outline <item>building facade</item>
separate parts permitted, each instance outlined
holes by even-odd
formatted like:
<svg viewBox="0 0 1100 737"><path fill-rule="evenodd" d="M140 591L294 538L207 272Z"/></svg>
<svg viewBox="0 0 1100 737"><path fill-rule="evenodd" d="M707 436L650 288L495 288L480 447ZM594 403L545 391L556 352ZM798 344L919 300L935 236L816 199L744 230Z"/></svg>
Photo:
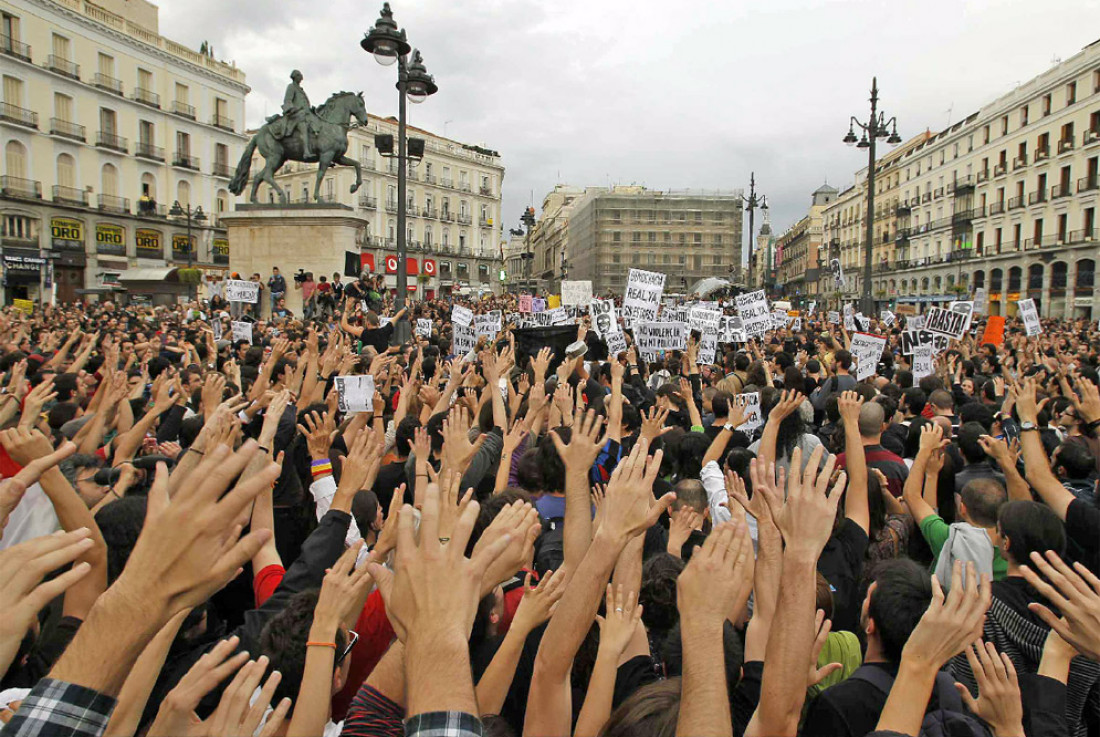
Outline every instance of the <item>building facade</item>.
<svg viewBox="0 0 1100 737"><path fill-rule="evenodd" d="M777 281L783 295L797 308L806 300L817 300L819 286L818 278L824 264L819 263L822 253L823 222L825 209L834 201L838 193L834 187L824 184L813 193L811 206L808 213L776 239Z"/></svg>
<svg viewBox="0 0 1100 737"><path fill-rule="evenodd" d="M407 174L407 253L410 291L429 299L440 295L500 291L502 259L501 192L504 170L499 153L483 147L465 144L408 125L408 136L425 140L423 159L410 162ZM397 162L375 149L375 134L397 136L398 120L370 115L368 125L349 130L348 156L359 160L364 181L354 194L350 190L356 179L353 167L333 167L325 174L320 198L323 203L338 203L356 210L368 223L360 244L367 269L386 276L389 288L396 289L395 260L397 240ZM275 177L294 206L311 204L316 180L317 165L289 161ZM264 183L257 194L263 202L278 203L277 194ZM264 163L258 152L253 159L253 178Z"/></svg>
<svg viewBox="0 0 1100 737"><path fill-rule="evenodd" d="M599 187L587 189L583 197L573 203L568 235L568 273L570 279L592 280L595 292L621 294L625 289L629 268L638 268L666 274L665 294L684 293L696 280L712 276L728 278L740 269L742 253L742 208L741 191L715 193L686 190L661 192L638 186L615 186L610 189Z"/></svg>
<svg viewBox="0 0 1100 737"><path fill-rule="evenodd" d="M543 200L541 214L531 236L533 257L532 276L537 280L540 287L545 293L559 293L561 280L568 278L569 264L569 221L575 202L585 194L583 189L566 185L557 185Z"/></svg>
<svg viewBox="0 0 1100 737"><path fill-rule="evenodd" d="M227 184L246 140L241 131L247 87L243 71L214 58L211 51L197 52L160 35L156 6L144 0L1 0L0 11L0 70L3 80L0 126L3 155L0 184L0 245L3 249L5 298L68 299L123 291L150 301L167 301L187 292L173 275L178 267L190 265L218 274L228 265L228 242L217 218L232 206ZM170 216L173 201L185 208L203 208L204 221Z"/></svg>
<svg viewBox="0 0 1100 737"><path fill-rule="evenodd" d="M751 257L753 264L753 282L752 289L765 289L768 294L774 295L776 291L777 277L776 268L779 261L776 245L776 239L772 231L770 221L770 212L767 208L762 210L762 224L755 238L754 248Z"/></svg>

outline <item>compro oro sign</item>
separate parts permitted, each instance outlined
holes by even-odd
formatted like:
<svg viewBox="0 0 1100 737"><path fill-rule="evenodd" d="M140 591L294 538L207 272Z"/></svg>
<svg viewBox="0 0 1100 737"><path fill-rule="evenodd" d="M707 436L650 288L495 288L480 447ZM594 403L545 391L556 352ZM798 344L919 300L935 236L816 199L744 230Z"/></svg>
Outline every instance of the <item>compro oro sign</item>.
<svg viewBox="0 0 1100 737"><path fill-rule="evenodd" d="M85 235L84 225L82 221L66 218L55 217L51 221L51 243L52 247L59 250L84 251Z"/></svg>
<svg viewBox="0 0 1100 737"><path fill-rule="evenodd" d="M126 252L125 241L125 231L121 226L107 223L101 223L96 225L96 252L99 254L125 256Z"/></svg>
<svg viewBox="0 0 1100 737"><path fill-rule="evenodd" d="M175 234L172 238L172 250L173 258L186 260L189 254L191 254L194 241L194 237L189 238L186 234Z"/></svg>
<svg viewBox="0 0 1100 737"><path fill-rule="evenodd" d="M135 232L136 254L138 257L163 259L163 243L161 231L149 229L140 229Z"/></svg>

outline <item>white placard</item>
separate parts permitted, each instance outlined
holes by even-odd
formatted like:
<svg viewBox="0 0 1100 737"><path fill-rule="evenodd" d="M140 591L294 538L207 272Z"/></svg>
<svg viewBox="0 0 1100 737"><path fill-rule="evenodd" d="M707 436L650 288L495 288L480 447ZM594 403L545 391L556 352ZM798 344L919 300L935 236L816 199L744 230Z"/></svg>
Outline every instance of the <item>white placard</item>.
<svg viewBox="0 0 1100 737"><path fill-rule="evenodd" d="M580 280L576 281L561 281L561 304L564 306L586 305L592 301L592 283L588 280Z"/></svg>
<svg viewBox="0 0 1100 737"><path fill-rule="evenodd" d="M857 328L854 317L854 308L849 304L845 304L843 307L843 321L844 329L850 333L855 332Z"/></svg>
<svg viewBox="0 0 1100 737"><path fill-rule="evenodd" d="M972 321L972 317L975 311L975 302L971 301L954 301L949 304L949 310L966 316L964 333L969 330Z"/></svg>
<svg viewBox="0 0 1100 737"><path fill-rule="evenodd" d="M417 319L415 331L417 335L429 338L431 337L432 329L432 319Z"/></svg>
<svg viewBox="0 0 1100 737"><path fill-rule="evenodd" d="M973 298L974 305L973 308L974 314L982 315L986 313L987 292L986 288L982 287L975 290Z"/></svg>
<svg viewBox="0 0 1100 737"><path fill-rule="evenodd" d="M889 310L883 310L880 314L880 319L884 327L888 328L892 327L896 320L896 315Z"/></svg>
<svg viewBox="0 0 1100 737"><path fill-rule="evenodd" d="M486 314L475 315L473 319L473 326L476 336L484 335L493 338L500 332L502 327L501 322L502 314L500 310L496 310Z"/></svg>
<svg viewBox="0 0 1100 737"><path fill-rule="evenodd" d="M345 414L352 414L372 411L375 388L373 375L339 376L335 377L334 384L338 394L338 409Z"/></svg>
<svg viewBox="0 0 1100 737"><path fill-rule="evenodd" d="M686 346L688 327L686 323L678 322L646 322L637 324L635 331L635 337L639 351L648 360L656 360L659 352L671 350L682 349Z"/></svg>
<svg viewBox="0 0 1100 737"><path fill-rule="evenodd" d="M773 310L771 313L772 329L778 330L779 329L785 329L788 323L791 319L789 315L783 310Z"/></svg>
<svg viewBox="0 0 1100 737"><path fill-rule="evenodd" d="M213 336L215 341L221 340L223 333L223 324L221 319L214 319L211 325Z"/></svg>
<svg viewBox="0 0 1100 737"><path fill-rule="evenodd" d="M592 326L600 336L606 339L610 334L621 332L615 313L615 308L613 300L601 300L597 299L590 302L589 309Z"/></svg>
<svg viewBox="0 0 1100 737"><path fill-rule="evenodd" d="M468 308L456 304L452 306L451 321L454 325L465 327L469 327L472 323L474 316L473 312Z"/></svg>
<svg viewBox="0 0 1100 737"><path fill-rule="evenodd" d="M914 383L920 380L920 379L933 373L933 347L930 343L923 345L917 345L913 347L912 356L912 370Z"/></svg>
<svg viewBox="0 0 1100 737"><path fill-rule="evenodd" d="M720 319L719 326L719 341L726 343L742 343L746 342L746 338L741 318L737 316L724 316Z"/></svg>
<svg viewBox="0 0 1100 737"><path fill-rule="evenodd" d="M232 302L254 303L258 301L259 293L259 284L251 281L237 280L230 279L225 281L225 293L227 301Z"/></svg>
<svg viewBox="0 0 1100 737"><path fill-rule="evenodd" d="M876 371L886 345L886 337L863 333L857 333L851 337L850 351L856 363L856 380L862 380L871 377Z"/></svg>
<svg viewBox="0 0 1100 737"><path fill-rule="evenodd" d="M959 339L963 336L969 322L970 315L941 308L933 307L927 312L924 329L934 333L941 334L954 339Z"/></svg>
<svg viewBox="0 0 1100 737"><path fill-rule="evenodd" d="M802 328L802 317L798 317L793 320L791 327L791 332L801 332Z"/></svg>
<svg viewBox="0 0 1100 737"><path fill-rule="evenodd" d="M925 315L917 315L906 317L906 328L909 330L923 330L925 325L926 320Z"/></svg>
<svg viewBox="0 0 1100 737"><path fill-rule="evenodd" d="M666 274L636 269L630 269L628 273L628 280L621 310L624 319L631 328L642 321L656 322L666 279Z"/></svg>
<svg viewBox="0 0 1100 737"><path fill-rule="evenodd" d="M746 422L738 428L748 433L763 426L764 422L761 409L760 394L759 392L746 393L738 394L733 397L734 404L742 408Z"/></svg>
<svg viewBox="0 0 1100 737"><path fill-rule="evenodd" d="M476 348L477 342L477 336L472 326L464 326L455 324L453 327L452 338L452 352L454 355L461 356Z"/></svg>
<svg viewBox="0 0 1100 737"><path fill-rule="evenodd" d="M608 348L609 356L613 361L620 353L628 350L625 336L621 330L604 335L603 338Z"/></svg>
<svg viewBox="0 0 1100 737"><path fill-rule="evenodd" d="M689 310L688 322L690 330L696 330L701 333L705 332L708 328L712 329L716 336L722 315L719 311L700 307L694 307Z"/></svg>
<svg viewBox="0 0 1100 737"><path fill-rule="evenodd" d="M756 291L737 295L736 300L739 314L745 334L752 337L763 336L767 330L772 329L772 318L768 311L767 301L764 290Z"/></svg>
<svg viewBox="0 0 1100 737"><path fill-rule="evenodd" d="M1042 329L1039 317L1034 302L1032 298L1017 301L1019 314L1024 323L1027 337L1034 336L1042 333Z"/></svg>
<svg viewBox="0 0 1100 737"><path fill-rule="evenodd" d="M815 313L817 304L816 300L812 300L807 303L807 315L811 315Z"/></svg>
<svg viewBox="0 0 1100 737"><path fill-rule="evenodd" d="M840 260L835 258L830 261L830 269L834 278L834 286L836 291L842 291L845 286L845 279L842 266Z"/></svg>
<svg viewBox="0 0 1100 737"><path fill-rule="evenodd" d="M548 316L550 325L558 325L569 324L575 321L570 316L566 309L562 307L551 309L542 313Z"/></svg>
<svg viewBox="0 0 1100 737"><path fill-rule="evenodd" d="M840 313L836 311L828 311L827 316L827 322L830 324L840 324Z"/></svg>
<svg viewBox="0 0 1100 737"><path fill-rule="evenodd" d="M858 330L865 331L869 331L871 324L870 319L862 314L862 312L856 312L854 316L853 315Z"/></svg>
<svg viewBox="0 0 1100 737"><path fill-rule="evenodd" d="M233 340L235 342L239 340L246 340L251 344L253 341L253 323L245 321L233 321L231 324Z"/></svg>

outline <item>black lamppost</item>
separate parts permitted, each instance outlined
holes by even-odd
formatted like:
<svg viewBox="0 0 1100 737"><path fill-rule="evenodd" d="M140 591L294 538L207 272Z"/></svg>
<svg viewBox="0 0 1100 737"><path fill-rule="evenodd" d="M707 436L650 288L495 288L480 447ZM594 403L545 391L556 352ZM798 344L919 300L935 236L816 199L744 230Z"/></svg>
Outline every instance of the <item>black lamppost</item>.
<svg viewBox="0 0 1100 737"><path fill-rule="evenodd" d="M531 251L530 239L532 230L536 223L535 212L533 206L528 206L521 217L521 224L525 226L526 230L525 235L525 252L523 255L524 260L525 286L531 290L531 279L532 263L534 255Z"/></svg>
<svg viewBox="0 0 1100 737"><path fill-rule="evenodd" d="M750 192L748 197L741 196L745 204L745 209L749 214L748 266L748 274L746 288L749 292L753 290L753 259L752 255L755 237L754 222L754 214L757 207L763 210L768 210L766 196L762 195L758 198L755 189L755 184L754 171L750 175Z"/></svg>
<svg viewBox="0 0 1100 737"><path fill-rule="evenodd" d="M857 144L857 148L868 148L867 196L864 270L861 309L864 315L869 316L874 315L874 305L871 288L872 276L872 256L874 236L874 210L875 156L877 138L885 138L887 144L896 145L902 141L896 130L896 117L891 117L888 121L882 112L877 109L878 99L877 78L873 77L870 101L871 105L870 116L866 125L853 116L850 119L850 128L843 140L848 145ZM854 126L859 126L864 133L858 141L854 133Z"/></svg>
<svg viewBox="0 0 1100 737"><path fill-rule="evenodd" d="M177 199L169 211L169 215L176 218L185 218L186 224L186 234L188 247L187 260L188 269L191 269L193 265L195 246L192 240L192 222L199 223L206 221L206 216L203 212L201 205L193 209L189 202L184 208ZM194 284L189 285L189 299L194 299Z"/></svg>
<svg viewBox="0 0 1100 737"><path fill-rule="evenodd" d="M407 233L406 229L407 207L406 183L408 159L406 132L406 98L413 103L421 103L438 90L433 78L426 70L420 52L413 49L407 41L404 29L399 30L393 18L389 3L386 2L377 21L361 42L361 47L373 55L383 67L398 63L399 110L397 152L398 171L397 200L398 221L397 226L397 294L394 307L398 312L405 304L408 289L407 268ZM404 341L408 336L408 321L403 319L397 326L398 341Z"/></svg>

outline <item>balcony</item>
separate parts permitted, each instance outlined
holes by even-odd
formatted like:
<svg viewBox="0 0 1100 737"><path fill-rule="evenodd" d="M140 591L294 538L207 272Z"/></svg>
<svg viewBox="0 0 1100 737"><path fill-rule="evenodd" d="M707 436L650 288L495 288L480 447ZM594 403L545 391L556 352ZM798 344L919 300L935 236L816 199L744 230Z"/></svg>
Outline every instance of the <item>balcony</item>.
<svg viewBox="0 0 1100 737"><path fill-rule="evenodd" d="M1074 138L1066 138L1065 139L1059 140L1057 150L1059 155L1067 152L1074 150Z"/></svg>
<svg viewBox="0 0 1100 737"><path fill-rule="evenodd" d="M984 217L985 212L983 206L959 211L952 214L951 219L952 223L956 225L967 222L975 218Z"/></svg>
<svg viewBox="0 0 1100 737"><path fill-rule="evenodd" d="M1079 179L1077 185L1077 191L1078 193L1097 190L1100 186L1100 178L1095 173L1093 175Z"/></svg>
<svg viewBox="0 0 1100 737"><path fill-rule="evenodd" d="M387 213L392 214L397 214L397 203L388 201L385 205L385 209Z"/></svg>
<svg viewBox="0 0 1100 737"><path fill-rule="evenodd" d="M126 214L130 213L130 199L111 195L98 194L98 209L102 211Z"/></svg>
<svg viewBox="0 0 1100 737"><path fill-rule="evenodd" d="M425 207L422 211L421 215L425 218L432 219L437 219L438 215L438 211L433 207Z"/></svg>
<svg viewBox="0 0 1100 737"><path fill-rule="evenodd" d="M480 195L490 197L494 194L490 187L480 187L479 191Z"/></svg>
<svg viewBox="0 0 1100 737"><path fill-rule="evenodd" d="M193 156L184 151L176 151L172 160L172 165L197 171L200 167L200 163L198 157Z"/></svg>
<svg viewBox="0 0 1100 737"><path fill-rule="evenodd" d="M1037 236L1037 237L1026 239L1023 242L1022 250L1027 251L1041 248L1044 244L1044 240L1042 236ZM1029 287L1032 288L1041 288L1041 284L1037 287Z"/></svg>
<svg viewBox="0 0 1100 737"><path fill-rule="evenodd" d="M407 172L407 181L419 181L419 176L415 169L410 167Z"/></svg>
<svg viewBox="0 0 1100 737"><path fill-rule="evenodd" d="M1013 166L1013 170L1017 170L1026 167L1028 162L1026 156L1020 156L1013 159L1012 166Z"/></svg>
<svg viewBox="0 0 1100 737"><path fill-rule="evenodd" d="M1049 146L1042 146L1044 147L1037 148L1034 155L1034 159L1036 163L1048 159L1050 155L1050 150Z"/></svg>
<svg viewBox="0 0 1100 737"><path fill-rule="evenodd" d="M1045 188L1028 194L1028 205L1034 205L1044 203L1047 201L1047 196ZM1012 209L1011 202L1010 200L1010 209Z"/></svg>
<svg viewBox="0 0 1100 737"><path fill-rule="evenodd" d="M159 109L160 107L160 98L159 94L143 88L138 87L134 89L132 99L145 105Z"/></svg>
<svg viewBox="0 0 1100 737"><path fill-rule="evenodd" d="M992 216L1003 214L1005 211L1005 202L995 202L989 206L989 215Z"/></svg>
<svg viewBox="0 0 1100 737"><path fill-rule="evenodd" d="M1097 239L1097 230L1078 230L1076 231L1071 231L1068 236L1067 243L1070 244L1090 242L1095 242Z"/></svg>
<svg viewBox="0 0 1100 737"><path fill-rule="evenodd" d="M471 193L472 191L471 185L467 183L461 183L458 188L461 192Z"/></svg>
<svg viewBox="0 0 1100 737"><path fill-rule="evenodd" d="M437 184L437 177L432 174L425 174L423 177L423 181L428 184L433 185Z"/></svg>
<svg viewBox="0 0 1100 737"><path fill-rule="evenodd" d="M453 222L455 218L453 213L445 209L440 212L440 220L444 222Z"/></svg>
<svg viewBox="0 0 1100 737"><path fill-rule="evenodd" d="M361 195L358 201L359 207L370 210L377 210L377 202L376 198L366 195Z"/></svg>
<svg viewBox="0 0 1100 737"><path fill-rule="evenodd" d="M145 200L139 199L137 203L137 209L135 214L139 217L152 218L167 218L168 214L166 205L157 204L150 200Z"/></svg>
<svg viewBox="0 0 1100 737"><path fill-rule="evenodd" d="M1007 204L1007 208L1009 211L1020 208L1024 207L1026 203L1024 195L1020 195L1009 199Z"/></svg>
<svg viewBox="0 0 1100 737"><path fill-rule="evenodd" d="M94 86L120 96L124 95L122 81L111 76L98 72L94 75L93 82Z"/></svg>
<svg viewBox="0 0 1100 737"><path fill-rule="evenodd" d="M944 187L939 187L941 188L936 188L933 192L933 198L938 199L944 195Z"/></svg>
<svg viewBox="0 0 1100 737"><path fill-rule="evenodd" d="M453 180L449 178L444 177L441 181L441 186L449 188L454 188Z"/></svg>
<svg viewBox="0 0 1100 737"><path fill-rule="evenodd" d="M84 126L57 118L50 118L50 134L64 137L83 142L86 141L86 134Z"/></svg>
<svg viewBox="0 0 1100 737"><path fill-rule="evenodd" d="M987 169L983 169L977 173L977 182L980 183L987 181L990 177L990 171Z"/></svg>
<svg viewBox="0 0 1100 737"><path fill-rule="evenodd" d="M195 109L192 105L174 99L170 111L174 114L193 120L196 120L196 114Z"/></svg>
<svg viewBox="0 0 1100 737"><path fill-rule="evenodd" d="M211 118L210 125L222 129L230 131L234 131L234 120L219 114L214 114Z"/></svg>
<svg viewBox="0 0 1100 737"><path fill-rule="evenodd" d="M78 205L87 207L89 203L88 193L84 190L66 186L54 185L52 188L52 200L57 203Z"/></svg>
<svg viewBox="0 0 1100 737"><path fill-rule="evenodd" d="M5 35L0 35L0 53L20 59L27 62L31 62L31 47L27 44L21 42Z"/></svg>
<svg viewBox="0 0 1100 737"><path fill-rule="evenodd" d="M80 69L79 65L71 61L60 56L52 54L48 56L47 64L47 68L56 73L75 79L79 80L79 73Z"/></svg>
<svg viewBox="0 0 1100 737"><path fill-rule="evenodd" d="M1071 194L1072 189L1068 181L1055 185L1051 189L1051 200L1065 197Z"/></svg>
<svg viewBox="0 0 1100 737"><path fill-rule="evenodd" d="M29 128L38 128L38 117L36 112L5 102L0 102L0 120Z"/></svg>
<svg viewBox="0 0 1100 737"><path fill-rule="evenodd" d="M1082 146L1087 146L1100 141L1100 129L1090 129L1083 132Z"/></svg>
<svg viewBox="0 0 1100 737"><path fill-rule="evenodd" d="M124 153L128 153L128 140L124 137L119 136L112 132L104 131L97 131L96 141L95 146Z"/></svg>
<svg viewBox="0 0 1100 737"><path fill-rule="evenodd" d="M41 185L39 181L10 176L0 176L0 196L3 196L15 199L21 199L34 200L41 199Z"/></svg>
<svg viewBox="0 0 1100 737"><path fill-rule="evenodd" d="M899 217L905 216L910 214L912 209L908 202L909 201L899 202L896 208L895 213L896 216Z"/></svg>
<svg viewBox="0 0 1100 737"><path fill-rule="evenodd" d="M491 218L479 218L479 227L485 228L492 227L493 223Z"/></svg>
<svg viewBox="0 0 1100 737"><path fill-rule="evenodd" d="M376 165L375 161L371 158L367 158L360 161L361 168L367 170L372 171L376 171Z"/></svg>
<svg viewBox="0 0 1100 737"><path fill-rule="evenodd" d="M458 224L463 225L470 225L472 222L472 216L468 214L463 214L459 213L457 220Z"/></svg>
<svg viewBox="0 0 1100 737"><path fill-rule="evenodd" d="M921 197L921 202L924 203L930 202L932 200L932 196L931 192L925 192Z"/></svg>
<svg viewBox="0 0 1100 737"><path fill-rule="evenodd" d="M162 162L165 160L165 153L164 149L147 142L140 141L136 144L135 151L135 156Z"/></svg>
<svg viewBox="0 0 1100 737"><path fill-rule="evenodd" d="M406 215L410 217L419 217L419 211L418 207L414 204L410 204L406 208Z"/></svg>
<svg viewBox="0 0 1100 737"><path fill-rule="evenodd" d="M975 188L975 178L969 175L958 179L953 183L954 189L954 193L957 197L966 192L971 191Z"/></svg>
<svg viewBox="0 0 1100 737"><path fill-rule="evenodd" d="M233 170L228 162L222 161L214 161L212 173L215 177L230 178L233 176Z"/></svg>
<svg viewBox="0 0 1100 737"><path fill-rule="evenodd" d="M1007 164L1002 162L994 166L993 175L996 179L996 177L1004 176L1007 171Z"/></svg>
<svg viewBox="0 0 1100 737"><path fill-rule="evenodd" d="M908 242L910 234L910 229L906 228L899 228L896 233L895 238L895 243L901 244L902 243Z"/></svg>

